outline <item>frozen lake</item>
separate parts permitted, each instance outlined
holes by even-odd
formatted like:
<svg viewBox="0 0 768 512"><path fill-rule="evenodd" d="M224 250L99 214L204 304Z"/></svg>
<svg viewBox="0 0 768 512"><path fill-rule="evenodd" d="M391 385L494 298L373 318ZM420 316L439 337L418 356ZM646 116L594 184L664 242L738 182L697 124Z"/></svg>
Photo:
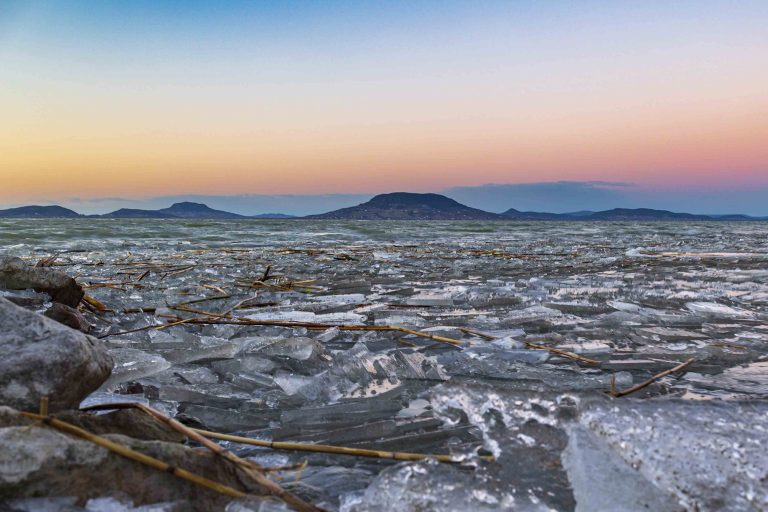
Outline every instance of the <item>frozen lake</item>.
<svg viewBox="0 0 768 512"><path fill-rule="evenodd" d="M228 446L266 466L287 466L307 460L307 468L283 474L283 486L330 510L608 510L618 502L623 510L678 510L682 508L748 510L768 507L768 459L764 447L768 436L768 223L426 222L79 220L0 220L0 254L19 256L31 262L56 254L55 266L77 279L95 301L88 318L117 361L112 378L86 402L141 401L196 426L258 438L421 453L454 454L465 463L406 462ZM691 359L689 366L619 398L610 397ZM1 291L30 301L43 300L37 293Z"/></svg>

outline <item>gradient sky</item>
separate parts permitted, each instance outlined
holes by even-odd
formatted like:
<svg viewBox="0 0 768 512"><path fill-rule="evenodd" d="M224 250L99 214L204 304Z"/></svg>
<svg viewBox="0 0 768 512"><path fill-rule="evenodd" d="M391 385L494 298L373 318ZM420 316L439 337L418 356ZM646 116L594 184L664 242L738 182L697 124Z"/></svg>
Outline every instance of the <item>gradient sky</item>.
<svg viewBox="0 0 768 512"><path fill-rule="evenodd" d="M191 194L356 194L395 190L432 191L494 183L610 181L668 193L714 194L720 186L747 194L768 187L768 1L580 2L495 1L337 2L54 1L4 0L0 3L0 205L110 197L139 198Z"/></svg>

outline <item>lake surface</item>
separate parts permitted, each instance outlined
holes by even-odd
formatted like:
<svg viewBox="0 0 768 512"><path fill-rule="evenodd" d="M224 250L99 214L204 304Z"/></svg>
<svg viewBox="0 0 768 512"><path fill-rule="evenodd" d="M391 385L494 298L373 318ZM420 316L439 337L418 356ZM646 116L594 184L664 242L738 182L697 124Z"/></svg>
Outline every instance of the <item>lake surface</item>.
<svg viewBox="0 0 768 512"><path fill-rule="evenodd" d="M56 267L77 278L89 295L109 310L86 313L117 361L112 379L86 402L140 401L210 429L260 438L402 451L453 454L465 463L405 462L228 446L266 466L285 466L307 460L307 469L284 473L284 485L331 510L572 510L578 504L595 510L603 500L629 500L664 511L678 506L714 509L722 498L735 510L766 507L768 494L758 475L768 475L768 459L755 442L768 442L768 223L506 222L421 222L104 220L4 220L0 220L0 253L35 261L56 254ZM621 398L610 397L691 359L688 367ZM600 486L589 474L615 475L610 485ZM25 291L0 293L40 299L41 311L47 299ZM197 319L170 327L164 324L184 319ZM493 463L477 456L494 455Z"/></svg>

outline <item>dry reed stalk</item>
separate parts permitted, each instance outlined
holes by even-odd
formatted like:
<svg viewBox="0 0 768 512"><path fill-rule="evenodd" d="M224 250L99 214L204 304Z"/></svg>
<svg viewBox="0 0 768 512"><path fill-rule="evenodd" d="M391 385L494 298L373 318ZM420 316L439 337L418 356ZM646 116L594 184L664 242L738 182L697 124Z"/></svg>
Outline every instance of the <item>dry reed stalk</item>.
<svg viewBox="0 0 768 512"><path fill-rule="evenodd" d="M527 347L534 349L545 350L555 354L589 364L595 365L599 365L601 363L599 361L581 356L570 352L558 349L536 344L528 342L524 342Z"/></svg>
<svg viewBox="0 0 768 512"><path fill-rule="evenodd" d="M133 333L151 329L160 330L177 325L187 323L189 323L193 320L197 320L194 318L188 318L161 325L149 325L125 331L122 331L114 333L108 333L97 337L100 339L103 339L108 337Z"/></svg>
<svg viewBox="0 0 768 512"><path fill-rule="evenodd" d="M109 311L108 307L96 299L86 294L83 296L82 300L97 310L103 312Z"/></svg>
<svg viewBox="0 0 768 512"><path fill-rule="evenodd" d="M451 338L429 334L397 326L390 326L386 325L380 326L341 324L329 324L310 322L278 321L279 320L254 320L246 318L226 319L221 319L201 318L191 318L187 323L198 324L220 324L273 326L293 328L306 328L312 330L323 330L331 328L337 328L343 331L368 331L399 332L433 340L458 346L464 345L462 341Z"/></svg>
<svg viewBox="0 0 768 512"><path fill-rule="evenodd" d="M260 280L238 283L237 286L247 288L267 288L276 291L289 291L295 289L301 291L318 291L324 288L307 284L317 280L304 280L300 281L280 280L276 276L268 279L271 279L275 279L277 282L273 284Z"/></svg>
<svg viewBox="0 0 768 512"><path fill-rule="evenodd" d="M227 294L222 294L222 295L202 298L181 302L168 307L172 308L183 306L186 306L203 302L221 299L228 299L232 297L231 295Z"/></svg>
<svg viewBox="0 0 768 512"><path fill-rule="evenodd" d="M46 395L41 397L40 402L39 412L40 416L48 416L49 404L49 397Z"/></svg>
<svg viewBox="0 0 768 512"><path fill-rule="evenodd" d="M422 454L418 453L387 451L353 448L339 446L307 443L286 442L261 440L198 429L193 429L199 433L210 438L280 450L306 451L311 452L336 454L407 461L417 461L431 458L444 463L459 463L462 462L448 455Z"/></svg>
<svg viewBox="0 0 768 512"><path fill-rule="evenodd" d="M172 326L186 323L200 325L220 324L274 326L292 328L306 328L312 330L323 330L331 328L337 328L343 331L367 331L400 332L456 346L463 346L464 342L460 340L426 333L402 327L385 325L381 326L341 324L327 324L311 322L304 322L269 320L254 320L246 318L239 318L223 319L241 304L247 301L243 301L223 314L210 314L206 311L204 317L194 317L158 326L146 326L141 328L100 336L102 338L130 333L150 329L161 330ZM562 350L526 342L524 343L530 348L549 351L558 355L592 365L599 365L598 361ZM488 335L483 335L489 340L497 338ZM478 335L483 334L476 331L468 331Z"/></svg>
<svg viewBox="0 0 768 512"><path fill-rule="evenodd" d="M222 295L226 295L227 293L223 288L216 286L206 284L202 284L202 287L216 291Z"/></svg>
<svg viewBox="0 0 768 512"><path fill-rule="evenodd" d="M437 335L433 335L409 329L403 327L391 326L383 326L389 328L386 330L401 332L408 334L441 342L451 344L455 346L460 346L464 344L462 341Z"/></svg>
<svg viewBox="0 0 768 512"><path fill-rule="evenodd" d="M54 254L54 255L40 259L35 265L35 267L52 267L59 255L60 254Z"/></svg>
<svg viewBox="0 0 768 512"><path fill-rule="evenodd" d="M620 392L611 393L612 396L617 398L628 395L646 387L658 380L666 376L683 370L696 360L692 358L672 368L659 373L647 380L641 383Z"/></svg>
<svg viewBox="0 0 768 512"><path fill-rule="evenodd" d="M458 327L460 328L458 329L467 334L473 335L489 341L496 339L495 337L482 332L467 328L463 327Z"/></svg>
<svg viewBox="0 0 768 512"><path fill-rule="evenodd" d="M204 315L204 317L226 317L227 315L222 314L209 311L201 310L181 305L174 306L168 306L168 308L173 310L196 314L197 315Z"/></svg>
<svg viewBox="0 0 768 512"><path fill-rule="evenodd" d="M238 467L273 496L281 500L300 512L318 512L322 509L310 504L281 487L280 485L266 477L263 472L263 468L252 462L241 458L217 444L209 440L205 436L156 410L142 404L132 403L120 403L116 404L106 404L87 408L83 410L124 409L134 408L142 411L160 422L181 433L193 441L197 442L221 457Z"/></svg>
<svg viewBox="0 0 768 512"><path fill-rule="evenodd" d="M112 282L106 283L95 283L81 286L84 289L88 289L109 288L124 291L126 286L129 286L140 289L145 287L146 285L140 283L122 282Z"/></svg>
<svg viewBox="0 0 768 512"><path fill-rule="evenodd" d="M530 342L524 341L525 345L529 348L548 351L555 354L589 364L596 365L600 365L599 361L581 356L567 351L536 344ZM463 332L480 337L488 341L492 341L499 338L494 336L474 330L465 328L460 328Z"/></svg>
<svg viewBox="0 0 768 512"><path fill-rule="evenodd" d="M187 323L188 323L193 319L183 319L181 320L180 320L158 326L154 326L156 330L162 330L173 326L182 324Z"/></svg>

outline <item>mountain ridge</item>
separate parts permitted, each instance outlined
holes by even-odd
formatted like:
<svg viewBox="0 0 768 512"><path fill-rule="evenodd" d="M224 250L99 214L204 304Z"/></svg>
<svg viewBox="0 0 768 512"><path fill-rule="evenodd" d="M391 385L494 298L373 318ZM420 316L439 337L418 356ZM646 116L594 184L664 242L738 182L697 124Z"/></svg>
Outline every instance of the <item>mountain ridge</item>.
<svg viewBox="0 0 768 512"><path fill-rule="evenodd" d="M441 194L424 193L396 192L376 195L365 203L320 214L298 217L277 213L267 213L248 216L211 208L204 204L186 201L175 203L168 207L155 210L125 208L99 215L83 215L64 207L56 205L45 206L31 205L0 210L0 218L94 218L123 219L200 219L223 220L273 219L294 219L298 218L311 220L326 219L351 220L476 220L579 221L766 221L768 217L756 217L739 214L727 214L707 215L646 208L617 208L600 211L585 210L565 213L522 211L511 208L501 213L494 213L470 207Z"/></svg>
<svg viewBox="0 0 768 512"><path fill-rule="evenodd" d="M158 211L170 214L180 218L196 218L219 219L242 219L247 218L246 216L220 210L213 209L202 203L190 202L179 202L171 205L170 207L158 210Z"/></svg>
<svg viewBox="0 0 768 512"><path fill-rule="evenodd" d="M379 194L368 201L355 206L344 208L321 214L304 217L306 219L369 220L501 220L501 215L469 207L445 196L431 193L422 194L403 192L385 194Z"/></svg>
<svg viewBox="0 0 768 512"><path fill-rule="evenodd" d="M82 217L82 215L70 209L58 205L42 206L34 205L24 206L0 210L0 218L73 218Z"/></svg>

